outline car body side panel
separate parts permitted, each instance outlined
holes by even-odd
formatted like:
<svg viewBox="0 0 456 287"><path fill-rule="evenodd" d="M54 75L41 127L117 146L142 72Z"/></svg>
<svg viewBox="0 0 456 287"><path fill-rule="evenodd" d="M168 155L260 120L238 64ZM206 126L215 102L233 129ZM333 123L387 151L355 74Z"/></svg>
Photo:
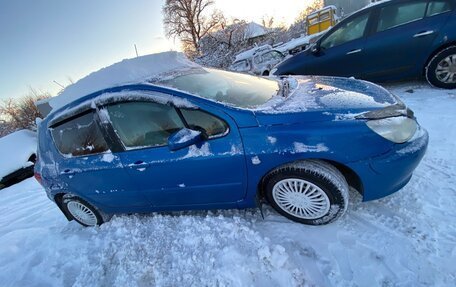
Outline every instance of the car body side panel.
<svg viewBox="0 0 456 287"><path fill-rule="evenodd" d="M109 152L108 153L92 155L84 157L62 158L59 165L60 179L65 185L65 187L69 192L81 195L82 197L95 204L100 203L109 208L136 207L147 206L148 202L141 191L137 182L131 180L124 168L118 156Z"/></svg>
<svg viewBox="0 0 456 287"><path fill-rule="evenodd" d="M330 48L315 54L309 54L315 57L307 64L300 74L324 75L333 76L353 77L360 78L362 77L364 72L366 63L363 61L365 38L360 38L335 47Z"/></svg>
<svg viewBox="0 0 456 287"><path fill-rule="evenodd" d="M334 161L345 165L351 162L368 162L369 158L388 153L393 148L394 144L382 138L368 129L364 122L353 120L354 121L326 122L288 125L266 126L255 128L245 128L240 130L244 142L248 171L248 193L245 204L252 205L255 194L262 178L272 170L278 167L295 161L309 159L318 159Z"/></svg>
<svg viewBox="0 0 456 287"><path fill-rule="evenodd" d="M387 153L376 157L373 157L366 161L362 161L347 163L347 166L351 168L361 178L364 188L363 201L368 201L378 199L389 195L397 191L406 185L412 177L413 172L418 165L425 154L429 139L428 132L421 128L415 137L406 143L394 145L393 149Z"/></svg>

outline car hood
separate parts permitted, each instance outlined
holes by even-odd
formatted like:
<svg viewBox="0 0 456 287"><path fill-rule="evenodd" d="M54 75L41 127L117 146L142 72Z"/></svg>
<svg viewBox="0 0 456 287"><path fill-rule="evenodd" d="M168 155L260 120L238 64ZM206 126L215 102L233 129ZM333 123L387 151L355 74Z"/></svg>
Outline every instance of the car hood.
<svg viewBox="0 0 456 287"><path fill-rule="evenodd" d="M276 96L255 111L258 119L265 119L268 114L270 119L272 114L279 115L287 114L288 118L293 117L293 114L298 114L301 119L308 116L313 120L321 120L315 114L321 114L322 116L337 115L342 118L344 115L353 117L377 110L389 109L393 106L403 110L405 109L404 104L395 96L382 87L369 82L353 79L335 77L313 76L291 76L283 79L282 91L285 90L280 96Z"/></svg>

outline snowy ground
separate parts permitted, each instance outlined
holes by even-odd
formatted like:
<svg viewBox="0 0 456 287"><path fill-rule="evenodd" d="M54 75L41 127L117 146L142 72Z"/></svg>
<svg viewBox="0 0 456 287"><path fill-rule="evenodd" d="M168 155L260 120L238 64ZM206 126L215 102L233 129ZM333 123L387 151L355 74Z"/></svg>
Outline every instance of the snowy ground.
<svg viewBox="0 0 456 287"><path fill-rule="evenodd" d="M179 215L121 216L98 228L84 228L73 222L68 223L55 205L48 200L39 185L32 178L0 192L0 286L7 286L413 286L455 286L456 278L456 129L456 92L433 89L421 82L388 86L414 109L419 121L430 133L430 144L427 154L409 184L401 191L387 198L363 204L354 193L347 214L337 222L327 226L311 227L291 222L267 208L264 221L256 210L185 213Z"/></svg>

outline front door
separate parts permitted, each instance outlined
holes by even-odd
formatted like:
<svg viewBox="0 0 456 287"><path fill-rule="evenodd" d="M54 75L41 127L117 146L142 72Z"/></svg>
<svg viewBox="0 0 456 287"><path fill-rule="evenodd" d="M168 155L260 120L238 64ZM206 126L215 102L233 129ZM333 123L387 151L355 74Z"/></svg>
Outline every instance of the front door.
<svg viewBox="0 0 456 287"><path fill-rule="evenodd" d="M132 181L140 187L152 206L168 207L236 203L244 198L246 191L246 166L241 138L233 120L221 111L216 111L211 109L211 113L193 109L179 109L169 105L150 102L125 102L109 105L105 107L113 127L125 147L126 151L119 153L122 163L127 170ZM183 128L187 128L204 131L209 138L195 145L172 152L167 145L169 136Z"/></svg>
<svg viewBox="0 0 456 287"><path fill-rule="evenodd" d="M364 64L362 60L364 53L365 31L368 26L370 13L364 13L350 20L340 26L332 31L326 36L322 40L320 44L320 51L313 56L317 57L312 61L312 67L309 67L311 74L322 75L344 76L349 77L361 77L364 70Z"/></svg>

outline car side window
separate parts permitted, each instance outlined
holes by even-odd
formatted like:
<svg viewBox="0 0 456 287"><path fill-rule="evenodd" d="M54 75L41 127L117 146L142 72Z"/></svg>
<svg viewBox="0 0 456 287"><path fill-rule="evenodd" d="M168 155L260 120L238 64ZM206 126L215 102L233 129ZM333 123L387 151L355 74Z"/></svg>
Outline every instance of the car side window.
<svg viewBox="0 0 456 287"><path fill-rule="evenodd" d="M363 37L368 21L370 13L366 13L351 20L344 24L338 28L322 41L320 46L325 49L337 46Z"/></svg>
<svg viewBox="0 0 456 287"><path fill-rule="evenodd" d="M380 13L379 20L377 28L377 32L383 31L421 19L425 16L425 13L427 4L427 0L421 0L417 1L413 1L386 6L380 9Z"/></svg>
<svg viewBox="0 0 456 287"><path fill-rule="evenodd" d="M283 57L283 55L276 51L272 51L270 52L273 58L276 59L281 60Z"/></svg>
<svg viewBox="0 0 456 287"><path fill-rule="evenodd" d="M51 133L57 148L62 154L70 156L84 156L104 152L110 150L97 124L94 120L94 112L92 111L72 119L66 121L51 128Z"/></svg>
<svg viewBox="0 0 456 287"><path fill-rule="evenodd" d="M273 59L272 53L270 52L268 52L262 55L263 61L269 61Z"/></svg>
<svg viewBox="0 0 456 287"><path fill-rule="evenodd" d="M124 102L107 106L106 109L113 127L126 149L133 149L149 147L154 147L167 145L168 137L173 133L185 127L182 121L174 107L167 105L150 102Z"/></svg>
<svg viewBox="0 0 456 287"><path fill-rule="evenodd" d="M254 62L255 64L259 64L263 62L263 60L261 56L259 55L258 55L254 57Z"/></svg>
<svg viewBox="0 0 456 287"><path fill-rule="evenodd" d="M447 12L452 10L452 6L449 0L434 0L429 2L427 11L426 16L428 17L436 15Z"/></svg>
<svg viewBox="0 0 456 287"><path fill-rule="evenodd" d="M181 109L182 114L190 129L198 130L203 129L209 137L216 137L224 135L228 130L228 126L225 121L222 120L217 117L210 114L201 110Z"/></svg>
<svg viewBox="0 0 456 287"><path fill-rule="evenodd" d="M243 61L238 62L234 64L233 65L233 69L236 70L243 71L251 68L250 67L248 60L247 62L247 60L243 60Z"/></svg>

